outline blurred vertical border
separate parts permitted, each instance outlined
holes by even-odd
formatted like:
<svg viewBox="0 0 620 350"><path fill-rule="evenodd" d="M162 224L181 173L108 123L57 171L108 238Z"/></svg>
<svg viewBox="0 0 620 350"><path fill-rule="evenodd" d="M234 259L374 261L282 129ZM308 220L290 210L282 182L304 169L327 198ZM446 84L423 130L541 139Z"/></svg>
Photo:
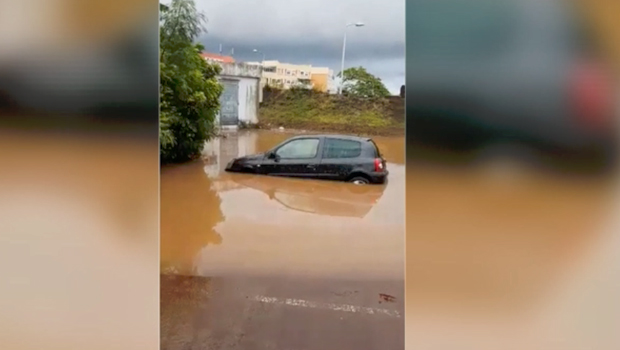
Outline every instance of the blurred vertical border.
<svg viewBox="0 0 620 350"><path fill-rule="evenodd" d="M406 349L520 349L607 350L620 349L620 301L620 218L620 189L617 165L620 100L620 0L407 0L407 45L406 118L407 122L406 253Z"/></svg>
<svg viewBox="0 0 620 350"><path fill-rule="evenodd" d="M158 234L159 152L158 129L159 89L159 2L151 0L14 0L2 0L0 4L0 220L0 289L3 295L0 305L0 344L7 349L155 349L159 347L159 239Z"/></svg>

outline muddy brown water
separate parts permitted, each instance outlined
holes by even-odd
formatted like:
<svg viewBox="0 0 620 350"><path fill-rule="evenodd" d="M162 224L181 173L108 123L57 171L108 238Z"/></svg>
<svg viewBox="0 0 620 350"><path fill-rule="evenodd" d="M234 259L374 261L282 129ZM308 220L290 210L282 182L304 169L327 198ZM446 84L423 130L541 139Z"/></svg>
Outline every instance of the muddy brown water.
<svg viewBox="0 0 620 350"><path fill-rule="evenodd" d="M334 282L325 283L325 278L340 279L359 275L365 280L406 280L407 348L513 349L536 348L582 349L587 348L615 349L620 339L612 325L620 321L617 302L620 228L617 175L602 180L546 174L515 164L492 164L487 168L469 169L409 164L405 189L404 138L375 138L389 162L390 178L386 188L372 187L359 193L349 184L231 174L222 171L232 157L264 151L292 135L283 133L256 131L230 135L209 144L201 161L161 169L161 260L162 282L183 274L195 277L163 283L162 296L169 300L187 300L188 308L162 304L171 315L184 309L191 316L197 304L205 308L213 293L242 289L247 295L263 286L253 276L302 276L298 290L284 293L282 285L270 291L296 297L313 288L323 291L307 297L311 300L333 287ZM401 287L380 282L359 289L361 294L388 293ZM214 282L210 277L245 275L236 283ZM180 324L171 316L166 329ZM244 304L236 299L221 305ZM280 317L272 329L282 329ZM384 328L374 339L386 337ZM197 332L187 327L188 337ZM317 343L306 339L304 346ZM227 314L209 311L205 314Z"/></svg>
<svg viewBox="0 0 620 350"><path fill-rule="evenodd" d="M407 348L442 349L617 349L620 342L616 329L620 319L619 304L614 296L618 293L620 221L618 215L618 175L607 178L588 178L549 173L508 164L496 163L480 169L464 169L407 165L407 195L406 282Z"/></svg>
<svg viewBox="0 0 620 350"><path fill-rule="evenodd" d="M161 171L161 274L204 276L216 276L236 274L286 274L318 277L355 276L404 278L404 194L405 178L404 137L374 137L388 163L389 181L386 186L367 186L362 189L358 186L338 182L279 178L254 175L225 173L224 168L232 158L266 151L294 134L260 130L225 134L209 143L205 148L202 159L186 164L163 167Z"/></svg>

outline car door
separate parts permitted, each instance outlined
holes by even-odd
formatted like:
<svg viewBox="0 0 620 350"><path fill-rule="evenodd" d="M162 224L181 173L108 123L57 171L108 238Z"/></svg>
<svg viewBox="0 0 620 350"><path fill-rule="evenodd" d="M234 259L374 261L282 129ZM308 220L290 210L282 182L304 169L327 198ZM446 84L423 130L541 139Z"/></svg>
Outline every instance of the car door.
<svg viewBox="0 0 620 350"><path fill-rule="evenodd" d="M332 180L346 180L353 170L362 166L360 162L362 150L362 146L361 141L335 138L325 138L323 142L321 163L318 168L321 177Z"/></svg>
<svg viewBox="0 0 620 350"><path fill-rule="evenodd" d="M297 138L286 142L274 150L275 159L271 159L269 166L271 175L284 176L314 178L317 176L317 166L319 165L321 156L321 138L317 137L309 137L305 138Z"/></svg>

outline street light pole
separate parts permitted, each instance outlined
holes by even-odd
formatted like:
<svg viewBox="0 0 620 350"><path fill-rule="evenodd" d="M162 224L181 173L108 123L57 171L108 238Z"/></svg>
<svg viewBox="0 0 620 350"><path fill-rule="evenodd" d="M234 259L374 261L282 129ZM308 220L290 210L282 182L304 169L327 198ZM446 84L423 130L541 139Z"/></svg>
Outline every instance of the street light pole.
<svg viewBox="0 0 620 350"><path fill-rule="evenodd" d="M261 65L264 64L265 58L265 53L257 49L253 49L253 52L262 54L262 58Z"/></svg>
<svg viewBox="0 0 620 350"><path fill-rule="evenodd" d="M259 91L260 89L258 99L260 104L263 100L263 89L267 84L266 78L264 78L264 71L265 53L257 49L253 49L253 52L262 54L262 60L260 66L260 70Z"/></svg>
<svg viewBox="0 0 620 350"><path fill-rule="evenodd" d="M345 27L343 42L342 54L341 67L340 75L341 75L339 90L339 94L343 94L342 93L344 82L344 67L345 57L346 47L347 31L348 27L354 26L357 27L361 27L365 25L365 24L361 22L356 22L358 23L348 23Z"/></svg>
<svg viewBox="0 0 620 350"><path fill-rule="evenodd" d="M346 45L347 31L345 27L345 30L343 42L342 56L341 63L341 69L340 73L341 77L340 79L338 93L342 94L343 85L344 81L344 67L345 57ZM348 27L350 25L347 25L347 29Z"/></svg>
<svg viewBox="0 0 620 350"><path fill-rule="evenodd" d="M264 84L266 85L266 82L263 76L264 76L263 71L264 73L264 65L265 57L265 53L257 49L253 49L253 52L257 53L262 54L261 69L261 74L260 78L261 82L261 85Z"/></svg>

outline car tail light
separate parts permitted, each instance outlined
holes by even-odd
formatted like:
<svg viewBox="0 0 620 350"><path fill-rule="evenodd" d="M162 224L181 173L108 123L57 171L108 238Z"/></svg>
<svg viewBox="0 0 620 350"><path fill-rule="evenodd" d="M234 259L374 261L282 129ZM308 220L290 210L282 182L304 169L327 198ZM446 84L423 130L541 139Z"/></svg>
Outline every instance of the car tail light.
<svg viewBox="0 0 620 350"><path fill-rule="evenodd" d="M379 158L376 158L374 162L375 168L375 172L381 172L385 169L384 168L383 160Z"/></svg>
<svg viewBox="0 0 620 350"><path fill-rule="evenodd" d="M578 123L582 126L594 129L601 129L610 126L611 119L614 111L613 90L610 78L605 72L596 65L589 63L581 65L575 70L571 84L572 92L571 98L576 114Z"/></svg>

